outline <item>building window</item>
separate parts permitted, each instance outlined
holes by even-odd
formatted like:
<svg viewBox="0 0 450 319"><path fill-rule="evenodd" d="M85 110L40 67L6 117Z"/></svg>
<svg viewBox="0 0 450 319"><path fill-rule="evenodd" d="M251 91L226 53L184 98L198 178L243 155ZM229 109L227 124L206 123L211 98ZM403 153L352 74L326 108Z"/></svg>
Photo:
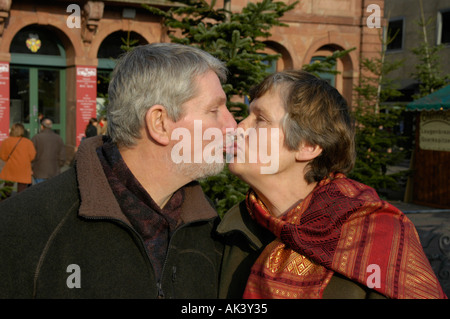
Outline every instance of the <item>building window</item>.
<svg viewBox="0 0 450 319"><path fill-rule="evenodd" d="M447 11L440 11L438 14L438 19L437 23L438 23L437 29L438 33L437 38L437 44L445 44L450 45L450 10L445 10Z"/></svg>
<svg viewBox="0 0 450 319"><path fill-rule="evenodd" d="M387 35L387 49L388 51L397 50L402 50L403 48L403 41L404 23L404 19L402 18L400 19L394 19L389 21Z"/></svg>

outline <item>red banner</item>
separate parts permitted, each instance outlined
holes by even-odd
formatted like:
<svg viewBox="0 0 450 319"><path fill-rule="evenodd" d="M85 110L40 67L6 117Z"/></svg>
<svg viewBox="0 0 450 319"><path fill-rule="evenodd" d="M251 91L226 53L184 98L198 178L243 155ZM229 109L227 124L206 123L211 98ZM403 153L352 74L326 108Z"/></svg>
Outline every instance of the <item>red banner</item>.
<svg viewBox="0 0 450 319"><path fill-rule="evenodd" d="M78 66L76 70L77 75L76 80L76 129L76 144L78 147L85 134L85 130L90 118L96 117L97 76L97 69L94 67L90 67Z"/></svg>
<svg viewBox="0 0 450 319"><path fill-rule="evenodd" d="M0 143L9 136L10 120L10 82L9 63L5 62L0 62Z"/></svg>

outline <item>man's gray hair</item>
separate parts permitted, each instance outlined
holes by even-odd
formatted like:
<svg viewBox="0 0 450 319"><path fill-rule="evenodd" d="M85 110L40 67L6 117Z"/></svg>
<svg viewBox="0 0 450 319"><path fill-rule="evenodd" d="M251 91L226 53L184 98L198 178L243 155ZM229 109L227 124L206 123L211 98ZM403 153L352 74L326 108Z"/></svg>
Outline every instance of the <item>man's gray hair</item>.
<svg viewBox="0 0 450 319"><path fill-rule="evenodd" d="M44 128L48 128L50 129L52 128L52 124L53 124L52 120L48 118L44 118L41 122L41 124Z"/></svg>
<svg viewBox="0 0 450 319"><path fill-rule="evenodd" d="M136 144L136 139L141 138L140 131L144 124L145 116L148 109L156 104L163 105L167 111L169 117L175 122L183 116L182 104L196 96L197 91L195 78L210 70L214 71L223 83L226 79L227 70L223 63L211 55L199 49L185 45L170 43L158 43L139 46L122 56L118 62L113 72L108 91L109 104L107 108L108 128L108 134L114 142L121 146L130 147Z"/></svg>

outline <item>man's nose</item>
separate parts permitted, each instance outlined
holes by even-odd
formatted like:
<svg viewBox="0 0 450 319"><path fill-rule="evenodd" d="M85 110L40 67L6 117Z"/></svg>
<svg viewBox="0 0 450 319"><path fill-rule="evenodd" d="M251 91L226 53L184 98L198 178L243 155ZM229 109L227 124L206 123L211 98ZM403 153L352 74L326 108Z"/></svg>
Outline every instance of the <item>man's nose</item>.
<svg viewBox="0 0 450 319"><path fill-rule="evenodd" d="M225 117L224 122L225 126L224 130L228 129L226 128L230 129L230 128L234 130L237 128L237 124L236 121L233 116L229 111L228 108L225 112Z"/></svg>

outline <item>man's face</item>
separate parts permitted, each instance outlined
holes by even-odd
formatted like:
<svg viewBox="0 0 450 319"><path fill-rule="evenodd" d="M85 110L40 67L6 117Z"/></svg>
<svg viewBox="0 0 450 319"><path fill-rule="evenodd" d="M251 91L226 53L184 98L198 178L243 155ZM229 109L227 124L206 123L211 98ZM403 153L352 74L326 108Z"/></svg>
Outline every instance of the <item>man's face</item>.
<svg viewBox="0 0 450 319"><path fill-rule="evenodd" d="M184 116L178 121L174 123L172 134L172 139L177 139L172 142L172 149L177 148L176 152L172 151L171 158L175 163L182 152L185 160L179 163L175 164L176 169L183 174L192 178L193 180L217 174L224 168L225 162L223 155L225 145L227 132L234 131L237 125L232 115L228 110L226 106L226 96L223 90L219 79L212 70L196 78L197 95L193 98L182 105ZM223 159L219 162L214 160L219 158ZM174 136L174 130L178 134Z"/></svg>

